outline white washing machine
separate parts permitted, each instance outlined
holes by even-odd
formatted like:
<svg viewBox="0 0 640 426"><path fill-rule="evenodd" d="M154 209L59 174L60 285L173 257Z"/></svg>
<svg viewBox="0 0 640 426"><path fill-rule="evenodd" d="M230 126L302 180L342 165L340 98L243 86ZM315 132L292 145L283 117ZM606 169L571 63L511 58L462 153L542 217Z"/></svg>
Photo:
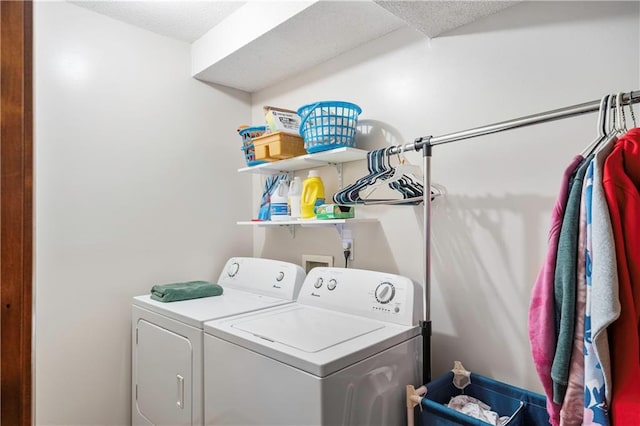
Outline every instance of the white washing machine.
<svg viewBox="0 0 640 426"><path fill-rule="evenodd" d="M296 298L305 276L304 270L299 265L267 259L234 257L228 260L218 280L224 291L220 296L165 303L152 300L149 295L134 297L132 308L132 425L201 425L203 421L203 325L205 321L290 303Z"/></svg>
<svg viewBox="0 0 640 426"><path fill-rule="evenodd" d="M224 319L209 321L204 324L205 384L205 425L406 425L405 386L422 380L422 338L417 324L422 313L422 289L406 277L364 270L335 268L314 268L308 273L296 303Z"/></svg>

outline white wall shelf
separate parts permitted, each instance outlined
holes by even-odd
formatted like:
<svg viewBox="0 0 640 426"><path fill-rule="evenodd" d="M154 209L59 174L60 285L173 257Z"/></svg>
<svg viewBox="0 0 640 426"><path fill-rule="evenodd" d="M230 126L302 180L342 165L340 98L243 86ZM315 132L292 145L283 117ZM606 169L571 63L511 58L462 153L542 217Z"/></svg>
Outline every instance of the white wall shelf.
<svg viewBox="0 0 640 426"><path fill-rule="evenodd" d="M349 240L353 245L353 237L351 233L351 229L348 229L348 225L358 223L374 223L378 222L378 219L372 218L364 218L360 219L354 218L348 219L324 219L320 220L316 219L306 219L272 221L238 221L237 224L242 225L264 227L287 227L292 237L295 236L295 226L312 227L335 226L340 238L342 241Z"/></svg>
<svg viewBox="0 0 640 426"><path fill-rule="evenodd" d="M354 148L343 147L335 149L291 158L238 169L239 173L248 173L268 175L274 175L333 164L338 164L365 159L368 151Z"/></svg>
<svg viewBox="0 0 640 426"><path fill-rule="evenodd" d="M244 225L264 227L283 226L288 225L311 226L341 225L353 223L369 223L378 222L378 220L373 218L364 218L362 219L352 218L350 219L327 219L319 220L315 219L301 220L303 219L297 220L263 221L238 221L237 225Z"/></svg>

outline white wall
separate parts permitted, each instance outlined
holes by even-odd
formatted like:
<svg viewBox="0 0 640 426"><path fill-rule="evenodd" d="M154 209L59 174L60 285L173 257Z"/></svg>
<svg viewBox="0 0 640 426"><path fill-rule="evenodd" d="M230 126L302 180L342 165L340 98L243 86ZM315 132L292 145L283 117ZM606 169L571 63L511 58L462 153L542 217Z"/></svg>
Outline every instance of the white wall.
<svg viewBox="0 0 640 426"><path fill-rule="evenodd" d="M361 123L374 130L357 142L365 149L377 148L389 143L408 143L418 136L439 135L597 99L606 93L638 89L639 59L638 2L527 2L430 41L413 30L399 30L285 82L252 95L254 121L261 119L263 104L294 108L317 100L340 99L353 101L362 107ZM447 195L435 201L433 210L432 301L434 376L452 367L454 360L461 360L470 370L534 390L541 390L530 356L526 322L530 291L545 254L550 214L565 165L595 137L596 114L593 114L433 148L433 179L446 188ZM380 223L355 225L355 257L352 267L396 272L422 282L422 207L396 206L358 206L357 216L378 218ZM253 254L299 262L301 254L332 254L339 265L343 262L338 234L330 228L299 228L293 240L285 229L256 229ZM363 161L345 167L345 184L367 173ZM321 171L329 193L336 191L336 171L328 166ZM260 179L254 178L254 193L261 190ZM419 155L411 155L411 162L419 164Z"/></svg>
<svg viewBox="0 0 640 426"><path fill-rule="evenodd" d="M245 166L235 126L250 121L250 96L246 93L205 85L190 77L189 46L130 26L64 2L36 2L35 7L35 79L36 293L35 387L36 425L124 425L130 422L130 297L148 292L153 284L195 279L215 280L229 255L251 255L251 231L234 225L239 212L249 211L251 178L236 174L236 169Z"/></svg>

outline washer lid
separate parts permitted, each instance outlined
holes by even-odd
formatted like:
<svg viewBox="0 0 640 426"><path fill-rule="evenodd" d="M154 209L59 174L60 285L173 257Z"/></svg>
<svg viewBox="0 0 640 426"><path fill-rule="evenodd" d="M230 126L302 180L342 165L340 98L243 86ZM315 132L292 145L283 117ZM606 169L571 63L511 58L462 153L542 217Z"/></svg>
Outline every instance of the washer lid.
<svg viewBox="0 0 640 426"><path fill-rule="evenodd" d="M294 303L231 317L209 321L204 324L205 339L216 338L244 348L321 378L401 344L419 335L419 326L405 326L316 307Z"/></svg>
<svg viewBox="0 0 640 426"><path fill-rule="evenodd" d="M232 327L252 334L263 339L282 344L309 353L315 353L365 334L384 328L384 325L365 319L354 317L347 318L342 314L306 309L301 306L288 311L275 313L269 316L245 321L233 324Z"/></svg>

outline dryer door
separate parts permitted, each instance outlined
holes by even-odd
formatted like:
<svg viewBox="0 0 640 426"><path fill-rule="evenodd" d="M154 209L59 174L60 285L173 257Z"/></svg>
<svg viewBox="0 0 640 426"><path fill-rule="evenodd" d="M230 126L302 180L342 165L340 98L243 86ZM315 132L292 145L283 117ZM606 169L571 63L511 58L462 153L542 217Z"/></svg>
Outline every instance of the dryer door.
<svg viewBox="0 0 640 426"><path fill-rule="evenodd" d="M173 332L139 318L137 325L137 346L136 355L137 375L136 379L137 397L136 401L138 412L154 425L192 425L192 364L193 348L191 343L188 339Z"/></svg>

